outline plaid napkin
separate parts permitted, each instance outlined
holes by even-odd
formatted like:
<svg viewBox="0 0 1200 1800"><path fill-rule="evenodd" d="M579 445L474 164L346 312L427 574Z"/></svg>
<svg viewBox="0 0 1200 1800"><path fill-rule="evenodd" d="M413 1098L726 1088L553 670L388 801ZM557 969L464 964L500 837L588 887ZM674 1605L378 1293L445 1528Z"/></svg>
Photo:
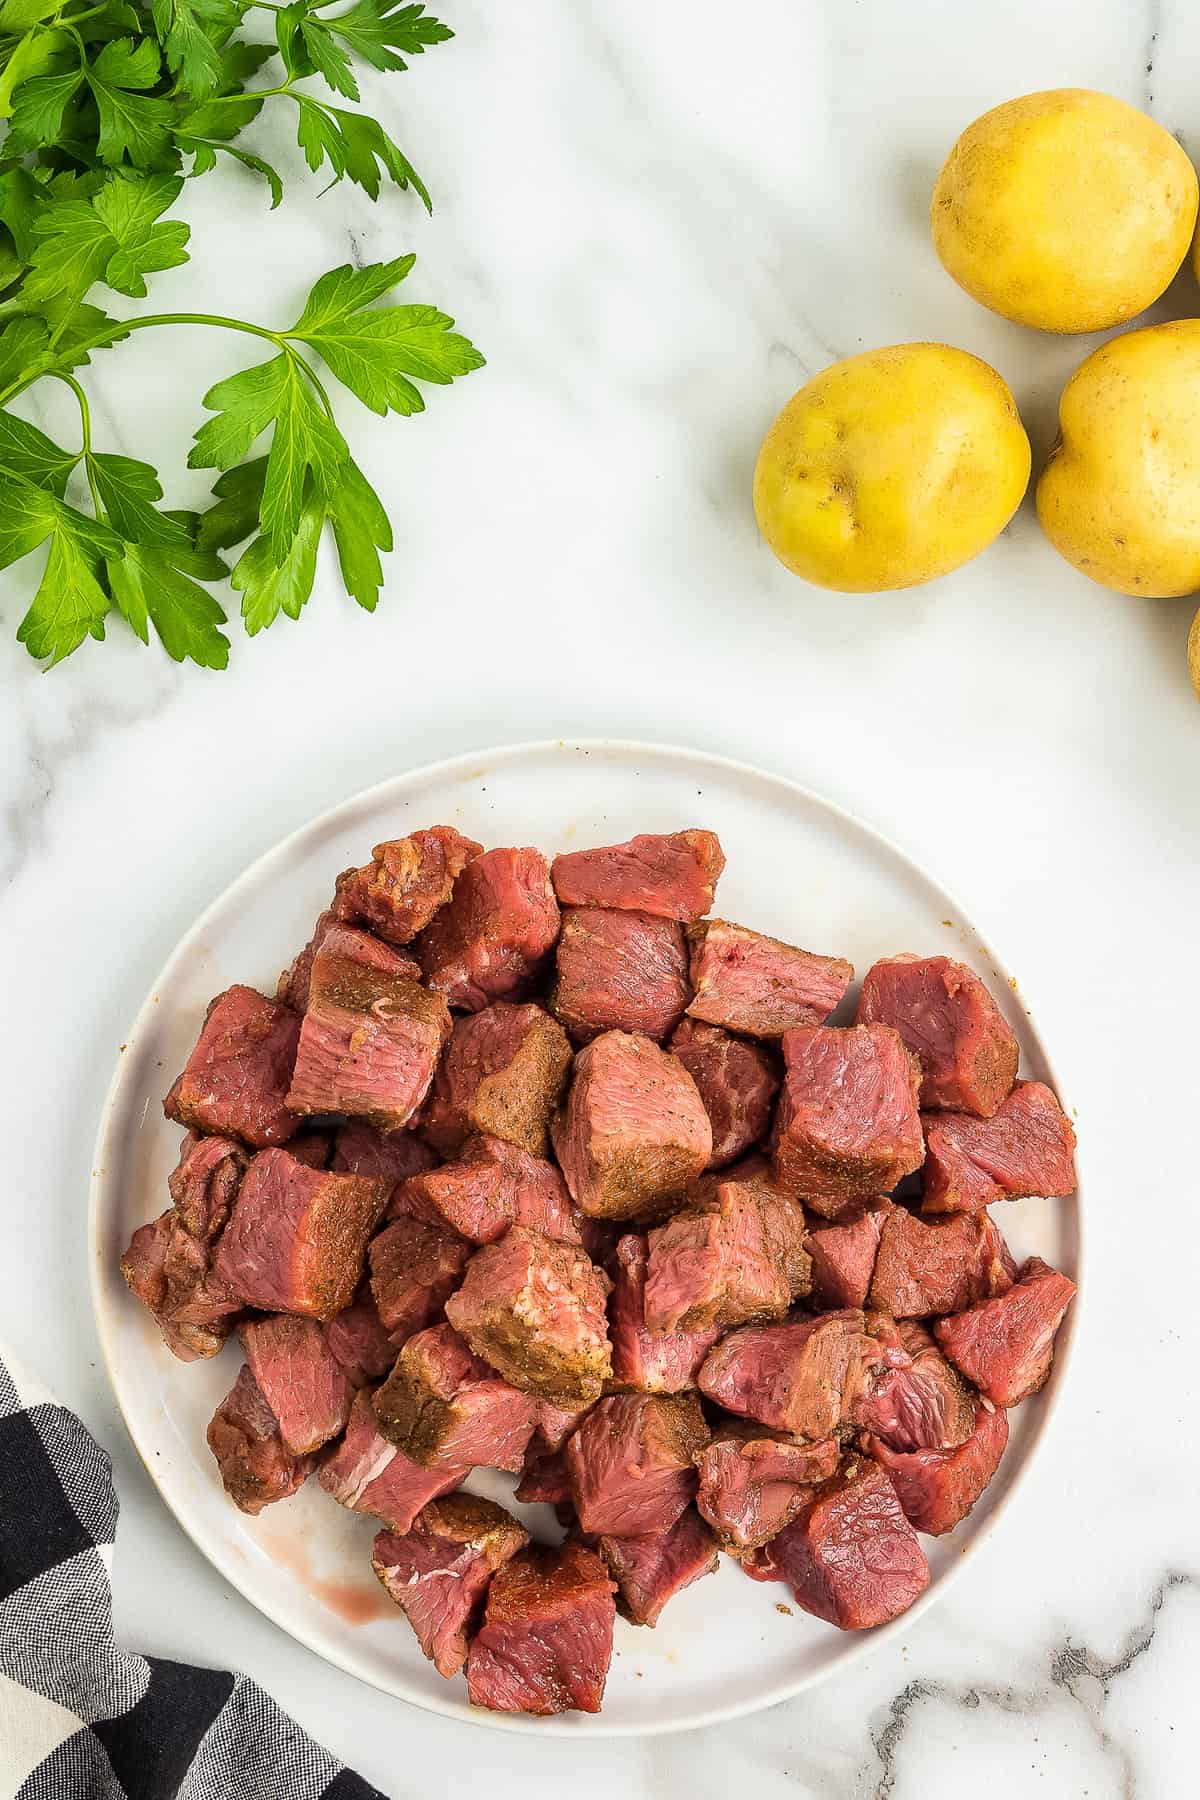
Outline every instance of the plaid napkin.
<svg viewBox="0 0 1200 1800"><path fill-rule="evenodd" d="M52 1401L0 1354L0 1800L383 1800L383 1796L312 1741L256 1684L242 1675L140 1656L117 1648L113 1637L110 1568L118 1511L108 1458L75 1416Z"/></svg>

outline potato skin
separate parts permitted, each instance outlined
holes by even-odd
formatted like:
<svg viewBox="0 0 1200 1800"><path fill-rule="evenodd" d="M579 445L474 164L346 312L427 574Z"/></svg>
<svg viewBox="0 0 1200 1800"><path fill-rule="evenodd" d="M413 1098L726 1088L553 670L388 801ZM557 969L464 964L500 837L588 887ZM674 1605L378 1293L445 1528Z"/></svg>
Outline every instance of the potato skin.
<svg viewBox="0 0 1200 1800"><path fill-rule="evenodd" d="M1184 261L1197 220L1197 175L1183 149L1160 124L1120 100L1091 90L1067 88L1026 95L990 110L968 127L954 145L934 187L930 224L936 251L947 271L976 301L1011 320L1059 334L1103 330L1134 317L1163 293Z"/></svg>
<svg viewBox="0 0 1200 1800"><path fill-rule="evenodd" d="M1066 384L1060 402L1060 437L1037 483L1037 511L1044 532L1061 555L1094 581L1122 593L1152 597L1180 596L1200 589L1200 319L1156 325L1115 337L1084 360Z"/></svg>
<svg viewBox="0 0 1200 1800"><path fill-rule="evenodd" d="M975 556L1004 528L1020 503L1030 474L1030 446L1011 394L996 370L969 353L944 344L918 343L875 349L829 366L797 392L776 418L762 445L754 477L754 507L760 530L773 552L791 571L818 585L845 592L875 592L911 586L941 576Z"/></svg>

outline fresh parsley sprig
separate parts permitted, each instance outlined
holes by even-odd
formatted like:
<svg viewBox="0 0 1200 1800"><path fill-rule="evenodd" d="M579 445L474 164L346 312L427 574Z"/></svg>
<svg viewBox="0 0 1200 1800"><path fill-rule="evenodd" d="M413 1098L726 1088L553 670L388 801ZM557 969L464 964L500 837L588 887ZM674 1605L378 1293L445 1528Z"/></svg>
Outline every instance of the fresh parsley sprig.
<svg viewBox="0 0 1200 1800"><path fill-rule="evenodd" d="M78 0L0 0L0 117L9 123L0 147L0 568L47 546L41 580L16 634L31 654L54 665L104 629L115 610L144 643L153 629L170 656L218 669L229 659L224 610L205 584L231 579L251 637L283 614L297 619L311 592L321 534L331 531L346 592L369 612L376 606L392 530L385 511L338 427L326 375L378 414L422 411L422 384L447 384L484 361L448 315L429 305L388 301L414 265L411 254L360 269L345 265L320 277L293 325L283 330L210 313L161 313L114 319L94 298L98 288L141 300L155 274L188 261L188 226L169 215L190 180L230 156L266 181L273 207L284 194L280 173L236 140L269 104L295 106L298 142L311 169L356 182L375 199L385 177L430 205L428 190L405 155L374 118L331 102L305 84L318 79L345 101L359 101L355 61L392 72L452 34L420 4L360 0L336 13L328 0L269 6L265 0ZM188 466L217 471L211 507L199 514L163 509L160 477L151 464L95 447L87 393L75 371L139 330L190 326L234 331L258 339L266 355L209 390ZM45 378L66 385L79 405L80 447L67 450L10 409L13 401ZM252 9L274 14L274 47L236 37ZM277 54L283 80L253 89L246 84ZM230 572L221 555L249 539Z"/></svg>

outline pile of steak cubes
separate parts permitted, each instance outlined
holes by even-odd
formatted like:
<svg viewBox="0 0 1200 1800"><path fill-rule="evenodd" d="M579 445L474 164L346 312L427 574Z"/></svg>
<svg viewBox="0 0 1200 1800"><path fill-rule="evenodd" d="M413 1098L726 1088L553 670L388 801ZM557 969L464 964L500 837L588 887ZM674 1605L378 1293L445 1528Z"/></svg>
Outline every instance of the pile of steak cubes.
<svg viewBox="0 0 1200 1800"><path fill-rule="evenodd" d="M207 1435L228 1495L249 1514L290 1496L313 1474L332 1499L379 1522L372 1566L442 1676L464 1675L473 1704L540 1714L601 1706L616 1616L651 1627L674 1594L714 1570L723 1550L754 1580L781 1584L802 1609L846 1630L880 1625L908 1608L930 1580L920 1535L952 1531L993 1477L1008 1438L1007 1411L1043 1386L1074 1284L1034 1256L1018 1267L988 1209L1000 1200L1072 1192L1074 1131L1051 1090L1018 1075L1017 1041L977 975L949 958L896 955L871 967L850 1010L851 966L709 916L725 857L714 834L694 829L546 859L536 848L489 850L442 825L377 847L368 866L347 871L273 999L242 985L218 995L164 1109L186 1132L168 1209L133 1235L122 1269L179 1358L212 1357L236 1333L245 1360ZM514 1499L556 1509L543 1543L500 1506L461 1490L477 1467L519 1475Z"/></svg>

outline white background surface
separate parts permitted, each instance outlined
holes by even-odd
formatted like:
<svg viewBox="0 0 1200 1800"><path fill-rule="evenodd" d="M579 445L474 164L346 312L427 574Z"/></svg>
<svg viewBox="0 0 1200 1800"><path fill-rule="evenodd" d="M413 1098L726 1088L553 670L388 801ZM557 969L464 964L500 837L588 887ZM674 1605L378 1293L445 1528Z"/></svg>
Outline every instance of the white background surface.
<svg viewBox="0 0 1200 1800"><path fill-rule="evenodd" d="M267 216L257 188L213 175L191 191L196 262L159 280L154 303L288 317L313 276L359 247L368 258L417 249L410 298L438 300L483 347L490 364L413 421L347 420L398 525L385 599L373 620L323 586L300 626L283 621L216 677L178 669L126 640L92 647L44 678L12 641L18 584L5 578L0 773L7 1205L0 1324L24 1361L82 1414L114 1456L123 1509L115 1572L120 1633L138 1649L246 1667L332 1749L393 1795L443 1795L482 1781L502 1800L545 1782L580 1796L793 1796L893 1800L987 1786L1007 1796L1191 1795L1197 1618L1195 1212L1200 1143L1194 1044L1199 718L1182 666L1189 607L1115 598L1074 575L1042 541L1029 507L985 558L931 589L861 601L804 589L757 542L747 495L756 445L779 404L830 356L913 337L945 338L991 359L1013 386L1041 458L1062 380L1095 340L1046 340L987 316L942 274L923 217L935 170L959 129L986 106L1024 90L1067 82L1102 87L1144 105L1200 149L1200 23L1179 4L1027 0L1008 5L716 3L460 0L447 11L460 36L409 73L367 87L433 188L437 212L337 191ZM607 734L690 742L792 774L884 828L948 885L1017 973L1077 1111L1091 1203L1089 1293L1057 1432L995 1539L940 1609L850 1677L763 1716L694 1737L573 1749L488 1736L384 1700L296 1648L212 1574L151 1493L99 1372L86 1291L83 1222L94 1124L123 1032L171 945L201 907L263 847L345 793L420 761L513 738ZM204 386L242 353L185 333L113 352L124 441L99 423L101 447L152 450L180 470ZM1190 274L1170 296L1177 316L1200 308Z"/></svg>

